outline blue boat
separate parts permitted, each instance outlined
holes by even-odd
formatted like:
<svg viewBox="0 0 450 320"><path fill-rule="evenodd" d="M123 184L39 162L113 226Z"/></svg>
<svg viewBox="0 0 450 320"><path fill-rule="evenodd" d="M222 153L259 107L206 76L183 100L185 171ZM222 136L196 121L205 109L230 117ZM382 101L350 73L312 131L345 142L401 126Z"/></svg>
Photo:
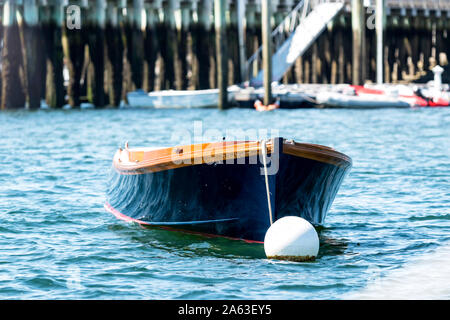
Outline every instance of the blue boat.
<svg viewBox="0 0 450 320"><path fill-rule="evenodd" d="M299 143L281 138L277 138L265 141L240 141L207 143L156 149L149 148L119 149L114 157L107 195L106 209L120 219L151 227L239 239L249 242L262 242L271 223L284 216L300 216L315 225L322 225L342 182L352 165L352 160L346 155L324 146Z"/></svg>

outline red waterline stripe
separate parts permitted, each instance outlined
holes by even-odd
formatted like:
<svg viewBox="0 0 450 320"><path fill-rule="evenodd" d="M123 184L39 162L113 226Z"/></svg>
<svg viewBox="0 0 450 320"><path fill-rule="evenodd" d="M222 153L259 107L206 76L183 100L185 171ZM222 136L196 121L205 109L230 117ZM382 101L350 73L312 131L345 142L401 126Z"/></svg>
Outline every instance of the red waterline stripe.
<svg viewBox="0 0 450 320"><path fill-rule="evenodd" d="M234 240L243 241L247 243L255 243L262 244L265 242L252 240L231 237L212 234L194 231L186 230L175 228L163 226L159 226L148 223L147 222L132 218L123 214L114 208L107 202L105 202L104 207L107 211L111 213L117 218L124 221L129 222L134 222L140 224L140 225L156 227L164 230L181 232L191 234L199 235L211 238L225 238L230 240Z"/></svg>

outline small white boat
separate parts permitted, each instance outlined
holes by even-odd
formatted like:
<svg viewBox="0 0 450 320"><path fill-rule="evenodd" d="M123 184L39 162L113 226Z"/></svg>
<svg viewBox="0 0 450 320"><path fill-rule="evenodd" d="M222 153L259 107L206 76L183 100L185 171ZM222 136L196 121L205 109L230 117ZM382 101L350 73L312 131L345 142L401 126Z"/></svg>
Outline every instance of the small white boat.
<svg viewBox="0 0 450 320"><path fill-rule="evenodd" d="M374 93L358 92L351 86L348 86L340 88L339 92L332 92L324 91L317 94L316 98L316 102L320 105L326 108L349 108L362 109L385 108L407 108L411 107L410 102L401 99L397 96L391 96L386 94Z"/></svg>
<svg viewBox="0 0 450 320"><path fill-rule="evenodd" d="M172 90L156 91L148 93L142 90L133 91L127 94L128 107L145 108L208 108L217 107L219 96L219 89L207 89L205 90ZM231 100L233 91L229 89L228 92L228 99Z"/></svg>

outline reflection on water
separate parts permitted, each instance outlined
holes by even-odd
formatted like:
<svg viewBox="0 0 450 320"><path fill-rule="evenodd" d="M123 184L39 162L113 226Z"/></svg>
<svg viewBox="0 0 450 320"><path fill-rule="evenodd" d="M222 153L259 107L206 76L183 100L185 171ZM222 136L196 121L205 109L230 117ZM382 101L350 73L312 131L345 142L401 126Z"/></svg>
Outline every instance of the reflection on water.
<svg viewBox="0 0 450 320"><path fill-rule="evenodd" d="M349 254L348 249L348 240L344 239L336 239L330 238L322 231L319 235L320 244L320 248L318 258L319 260L321 256L329 256L345 254Z"/></svg>
<svg viewBox="0 0 450 320"><path fill-rule="evenodd" d="M199 235L181 231L164 230L157 227L141 226L135 223L129 223L124 226L112 225L110 229L125 237L129 237L130 240L135 241L153 248L164 250L171 254L183 256L194 256L198 257L205 256L211 256L230 259L236 258L245 259L260 259L265 258L263 244L252 243L248 243L244 241L227 239L223 237L212 237L203 235Z"/></svg>

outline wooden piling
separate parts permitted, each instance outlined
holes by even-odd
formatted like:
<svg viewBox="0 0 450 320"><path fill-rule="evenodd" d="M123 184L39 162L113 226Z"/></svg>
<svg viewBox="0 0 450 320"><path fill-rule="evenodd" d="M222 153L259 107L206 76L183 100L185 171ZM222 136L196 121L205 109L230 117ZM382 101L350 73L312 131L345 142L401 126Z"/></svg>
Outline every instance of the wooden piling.
<svg viewBox="0 0 450 320"><path fill-rule="evenodd" d="M418 64L420 59L420 50L419 46L420 40L419 33L416 31L418 30L420 26L420 22L421 18L419 18L416 14L411 17L412 22L411 23L412 28L413 28L411 36L411 42L412 58L412 65L414 69L412 70L415 76L417 75Z"/></svg>
<svg viewBox="0 0 450 320"><path fill-rule="evenodd" d="M391 78L390 74L389 55L390 47L389 28L388 30L389 24L388 22L389 20L386 14L385 26L385 30L383 40L383 60L384 64L383 77L383 83L389 83Z"/></svg>
<svg viewBox="0 0 450 320"><path fill-rule="evenodd" d="M214 37L214 33L211 27L211 17L213 1L211 0L201 0L198 4L197 14L198 20L194 28L195 40L195 50L197 59L198 73L198 82L197 89L206 89L210 88L210 77L211 59L213 59L215 52L214 48L210 45Z"/></svg>
<svg viewBox="0 0 450 320"><path fill-rule="evenodd" d="M84 37L83 24L87 21L82 19L84 19L87 13L86 8L80 8L80 16L81 22L80 29L74 28L66 24L63 30L63 48L69 73L68 94L68 102L71 107L79 107L81 103L81 79L84 63L85 38ZM72 13L68 12L68 14L75 14L77 13Z"/></svg>
<svg viewBox="0 0 450 320"><path fill-rule="evenodd" d="M123 72L124 64L123 66L124 53L123 30L119 21L119 11L121 8L116 7L114 1L112 1L107 4L106 14L105 35L105 40L107 56L110 66L109 70L110 74L106 80L108 84L107 89L108 101L110 106L118 107L121 101L123 86Z"/></svg>
<svg viewBox="0 0 450 320"><path fill-rule="evenodd" d="M238 18L238 5L237 1L232 1L229 6L229 20L227 26L228 55L229 73L228 84L233 84L241 82L240 69L239 46Z"/></svg>
<svg viewBox="0 0 450 320"><path fill-rule="evenodd" d="M163 15L164 19L158 34L161 34L160 40L160 44L163 68L162 66L163 73L161 77L161 89L175 89L175 75L174 62L176 49L176 41L173 40L176 39L176 26L174 13L175 9L175 0L167 0L163 2Z"/></svg>
<svg viewBox="0 0 450 320"><path fill-rule="evenodd" d="M256 52L261 46L262 48L262 16L261 7L259 6L255 13L255 31L256 33L254 39L255 50L252 52ZM255 63L254 66L254 72L256 76L263 67L263 62L261 57L256 65Z"/></svg>
<svg viewBox="0 0 450 320"><path fill-rule="evenodd" d="M347 37L344 36L346 31L346 23L344 14L340 14L337 18L334 27L335 32L334 43L334 57L336 57L336 62L337 66L336 67L336 83L345 83L345 65L346 61L344 47L345 49L345 42ZM333 84L333 79L332 82Z"/></svg>
<svg viewBox="0 0 450 320"><path fill-rule="evenodd" d="M425 17L425 24L423 32L422 45L422 52L424 56L424 62L423 60L424 67L424 71L426 72L430 71L430 59L432 55L432 21L429 15Z"/></svg>
<svg viewBox="0 0 450 320"><path fill-rule="evenodd" d="M289 13L291 8L289 1L282 0L277 2L278 3L274 12L273 13L273 17L275 22L275 26L279 26L283 22L285 18ZM297 74L298 72L302 73L300 69L298 68L298 64L302 62L296 62L295 65L283 75L282 82L285 84L296 82L298 81L296 73ZM287 38L289 31L286 27L280 33L285 38ZM277 47L281 46L281 42L280 44L277 38L275 45ZM276 50L273 48L273 52Z"/></svg>
<svg viewBox="0 0 450 320"><path fill-rule="evenodd" d="M330 74L330 84L334 84L333 85L337 84L338 80L338 76L339 54L339 42L343 40L339 36L338 30L340 29L337 22L337 21L332 24L334 25L333 26L331 32L329 42L330 40L330 53L331 57Z"/></svg>
<svg viewBox="0 0 450 320"><path fill-rule="evenodd" d="M39 80L41 96L41 101L46 101L46 90L47 68L47 55L46 51L47 49L44 31L45 29L44 21L48 19L49 12L46 6L38 6L39 16L39 22L41 30L42 42L40 58L39 62L42 66L42 71L41 76Z"/></svg>
<svg viewBox="0 0 450 320"><path fill-rule="evenodd" d="M190 38L190 32L189 27L191 22L192 8L191 9L192 3L189 1L184 0L179 2L180 8L180 16L181 20L179 26L177 26L177 38L176 36L177 47L175 59L175 86L177 90L186 90L188 86L188 65L187 58L189 49L188 48L188 42Z"/></svg>
<svg viewBox="0 0 450 320"><path fill-rule="evenodd" d="M352 37L345 37L344 44L344 50L345 64L344 62L345 70L345 82L347 83L351 83L353 78L353 68L352 64L353 60L353 42ZM351 34L352 32L352 22L351 15L349 15L345 17L345 27L346 33L344 34Z"/></svg>
<svg viewBox="0 0 450 320"><path fill-rule="evenodd" d="M366 40L365 41L365 50L364 54L366 63L367 63L366 70L366 80L375 81L376 77L376 51L377 47L376 38L376 30L372 28L366 28L365 35Z"/></svg>
<svg viewBox="0 0 450 320"><path fill-rule="evenodd" d="M41 91L42 87L38 85L42 76L43 67L40 57L42 53L41 46L42 41L41 30L39 24L39 14L38 5L36 0L24 0L23 5L22 42L23 50L25 55L24 59L25 75L25 84L29 109L36 109L40 108L41 100Z"/></svg>
<svg viewBox="0 0 450 320"><path fill-rule="evenodd" d="M159 49L159 39L157 29L159 23L159 19L158 8L160 5L160 3L155 2L147 4L146 11L146 24L144 44L145 60L147 67L147 75L145 83L144 90L148 92L155 90L155 73L156 63L158 55Z"/></svg>
<svg viewBox="0 0 450 320"><path fill-rule="evenodd" d="M331 75L332 62L331 47L332 38L333 30L333 25L331 22L324 31L322 35L321 50L320 49L321 71L322 77L321 82L328 85L331 81L330 77Z"/></svg>
<svg viewBox="0 0 450 320"><path fill-rule="evenodd" d="M442 66L443 65L447 64L447 60L446 53L447 40L445 37L445 23L446 19L442 17L442 13L439 13L439 17L437 17L436 26L436 49L437 63Z"/></svg>
<svg viewBox="0 0 450 320"><path fill-rule="evenodd" d="M313 72L314 72L313 76L315 84L316 83L322 83L323 77L324 76L322 71L323 69L323 59L322 61L323 55L323 37L319 37L314 45L313 52L313 58L314 60L312 64L314 69Z"/></svg>
<svg viewBox="0 0 450 320"><path fill-rule="evenodd" d="M318 46L317 42L314 42L311 49L311 83L316 84L319 82L318 75L319 77L319 71L318 73L319 67L318 47Z"/></svg>
<svg viewBox="0 0 450 320"><path fill-rule="evenodd" d="M44 15L40 18L42 22L42 32L45 42L45 48L47 61L46 82L46 102L49 107L54 108L62 108L65 103L65 94L63 72L63 59L64 55L63 51L62 42L63 8L63 1L59 0L54 0L52 1L48 1L48 6L44 7L40 13Z"/></svg>
<svg viewBox="0 0 450 320"><path fill-rule="evenodd" d="M219 97L218 108L222 110L228 108L228 94L227 90L228 70L227 47L226 45L227 41L226 34L226 17L225 19L227 0L214 0L214 11L215 25L216 41L217 79L219 91Z"/></svg>
<svg viewBox="0 0 450 320"><path fill-rule="evenodd" d="M303 70L304 78L303 82L306 83L312 83L311 78L311 61L312 49L310 49L306 51L303 57L303 64L304 62Z"/></svg>
<svg viewBox="0 0 450 320"><path fill-rule="evenodd" d="M384 77L384 82L387 83L391 83L392 81L392 69L394 61L394 49L393 44L395 40L394 39L394 31L393 33L394 25L394 19L391 15L387 17L386 22L386 35L385 40L386 48L385 52L386 56L385 60L387 61L386 66Z"/></svg>
<svg viewBox="0 0 450 320"><path fill-rule="evenodd" d="M105 30L106 8L106 0L96 0L95 5L89 12L87 25L85 29L89 51L89 55L88 84L87 97L89 102L93 104L96 107L101 108L106 105L104 86L105 54Z"/></svg>
<svg viewBox="0 0 450 320"><path fill-rule="evenodd" d="M352 68L353 74L353 84L358 85L363 84L366 78L366 56L364 53L366 52L365 47L365 13L364 9L363 0L352 0L352 23L353 45L353 64Z"/></svg>
<svg viewBox="0 0 450 320"><path fill-rule="evenodd" d="M128 90L135 90L143 88L143 78L144 56L144 38L142 28L143 23L142 16L142 12L144 8L143 0L133 0L127 8L127 13L125 27L127 50L127 57L130 67L132 87Z"/></svg>
<svg viewBox="0 0 450 320"><path fill-rule="evenodd" d="M154 28L157 35L157 49L155 65L155 76L154 89L155 91L164 89L164 61L163 57L164 47L163 45L164 41L163 36L164 38L165 32L164 17L160 14L158 9L157 19L154 20ZM162 3L160 7L163 7Z"/></svg>
<svg viewBox="0 0 450 320"><path fill-rule="evenodd" d="M400 28L401 34L399 50L399 64L400 62L399 69L400 79L404 80L409 79L410 75L411 63L410 63L412 55L411 45L410 40L412 32L411 31L411 27L409 18L402 15Z"/></svg>
<svg viewBox="0 0 450 320"><path fill-rule="evenodd" d="M304 80L303 79L304 76L303 71L303 56L299 56L295 62L295 83L301 84Z"/></svg>
<svg viewBox="0 0 450 320"><path fill-rule="evenodd" d="M4 2L3 11L3 17L2 22L4 34L2 56L2 94L1 109L14 109L23 108L25 105L25 95L20 77L20 69L22 66L22 48L20 40L19 28L16 16L17 7L14 1L9 0Z"/></svg>
<svg viewBox="0 0 450 320"><path fill-rule="evenodd" d="M395 41L393 42L394 58L395 56L394 64L392 67L392 78L394 82L394 83L398 83L401 79L401 58L402 54L401 50L403 50L402 46L398 44L401 43L403 44L403 34L401 17L397 14L394 17L394 29L393 33Z"/></svg>
<svg viewBox="0 0 450 320"><path fill-rule="evenodd" d="M399 58L400 52L398 44L401 40L401 32L400 19L397 15L393 15L392 20L392 33L391 46L392 50L391 55L392 60L391 63L391 81L394 83L398 83L400 79L400 63Z"/></svg>
<svg viewBox="0 0 450 320"><path fill-rule="evenodd" d="M245 38L244 22L245 16L245 0L236 0L237 4L237 26L239 53L239 66L240 82L245 81L246 74L245 65L246 61Z"/></svg>
<svg viewBox="0 0 450 320"><path fill-rule="evenodd" d="M249 58L257 51L259 47L258 38L258 34L256 16L257 5L255 0L248 0L246 6L246 31L245 29L246 37L246 46L247 58ZM252 64L248 66L247 73L248 73L247 78L250 79L258 74L260 67L256 59Z"/></svg>

